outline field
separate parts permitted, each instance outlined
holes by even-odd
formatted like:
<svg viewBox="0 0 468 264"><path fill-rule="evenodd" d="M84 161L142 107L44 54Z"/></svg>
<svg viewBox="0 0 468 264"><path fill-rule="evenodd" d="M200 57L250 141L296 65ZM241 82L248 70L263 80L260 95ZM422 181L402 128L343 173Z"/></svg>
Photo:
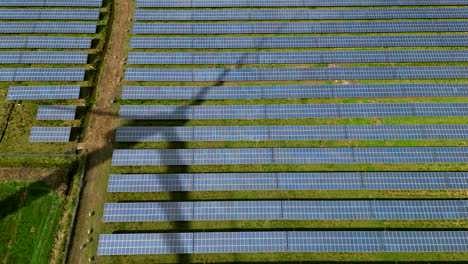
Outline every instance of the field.
<svg viewBox="0 0 468 264"><path fill-rule="evenodd" d="M307 141L254 141L206 142L160 142L108 143L96 153L102 154L89 174L93 186L84 192L89 194L99 192L99 199L81 200L86 209L82 210L75 232L75 243L69 263L83 263L89 259L102 263L236 263L275 263L380 262L459 262L467 259L468 253L274 253L228 254L160 255L132 256L97 256L97 235L85 233L91 226L96 234L169 233L188 232L281 231L381 231L385 230L420 231L466 230L467 220L387 220L277 221L266 220L250 221L221 221L102 223L103 202L157 202L247 200L357 200L466 199L468 192L464 190L370 190L348 191L263 191L118 193L107 193L108 174L155 173L208 173L221 172L225 173L258 172L333 172L452 171L468 171L468 167L465 163L456 164L330 164L278 165L235 165L110 167L111 149L177 149L301 147L321 148L332 147L350 147L467 146L467 140L368 140L346 141L325 140ZM239 120L199 120L129 121L114 119L107 124L111 127L124 126L257 126L280 125L402 125L425 124L468 124L468 117L390 117L386 118L339 118ZM251 99L243 100L126 100L118 99L108 109L115 115L120 105L245 105L306 104L357 104L380 103L467 103L468 99L460 97L397 97L391 98ZM321 81L268 81L234 82L119 82L115 93L107 98L119 98L123 86L231 86L343 84L426 83L468 83L466 79L444 80L343 80ZM134 68L190 69L271 68L346 67L438 66L468 66L467 62L445 62L441 63L370 63L259 65L126 65L117 71L115 78L123 78L124 69ZM111 54L125 54L129 52L229 52L377 50L464 49L463 47L451 48L442 47L424 48L347 48L325 49L321 48L277 49L128 49L129 36L136 36L129 33L117 42L124 43L124 49L119 52L112 50L116 42L110 44ZM131 22L127 20L128 13L134 11L133 1L119 1L116 8L115 22L125 26L131 31ZM211 36L236 37L279 36L272 34L209 35ZM281 36L325 36L328 34L283 34ZM112 129L105 134L105 139L114 140L115 131ZM407 33L406 35L438 35L442 33ZM94 240L82 250L78 250L90 237ZM379 33L374 35L404 35L400 33ZM167 37L168 35L144 35L150 37ZM97 213L92 217L87 216L90 211ZM186 37L186 35L169 35L172 37ZM367 35L363 34L333 34L338 35ZM330 22L326 21L299 21L304 22ZM196 37L204 37L207 35L189 35ZM449 33L454 35L467 33ZM123 30L120 26L116 32Z"/></svg>
<svg viewBox="0 0 468 264"><path fill-rule="evenodd" d="M332 190L143 192L107 193L109 174L211 173L316 172L468 172L468 163L392 164L293 164L142 166L123 167L111 166L113 149L205 149L228 148L305 148L364 147L468 147L468 139L393 140L344 140L157 142L141 142L123 143L115 141L115 129L120 126L279 126L302 125L439 125L468 124L468 117L405 117L277 119L163 120L139 121L118 119L118 109L124 105L172 105L177 106L224 105L361 104L398 103L468 103L467 97L405 97L307 98L220 100L121 100L122 86L202 86L212 88L223 86L302 85L438 83L457 83L468 84L468 79L380 80L259 81L173 82L125 81L125 71L130 68L169 69L331 68L354 67L468 66L468 62L361 63L295 64L261 64L195 65L127 65L128 52L246 52L406 50L465 50L468 45L460 47L302 48L212 49L132 49L129 45L131 37L142 36L131 33L133 23L152 23L145 21L134 21L135 0L103 0L97 34L70 35L54 34L50 36L93 36L92 49L81 49L89 53L85 82L0 82L0 259L1 263L61 263L66 257L66 263L311 263L347 262L356 263L373 262L458 263L468 260L468 252L340 253L252 253L144 255L130 256L97 256L99 235L105 234L268 231L467 231L468 219L441 220L275 220L126 222L103 223L104 203L210 201L302 200L465 200L468 196L468 190ZM81 84L80 100L6 101L8 86L33 85L68 85ZM29 143L29 134L32 126L73 126L71 141L67 143ZM231 34L187 35L193 37L341 36L394 35L468 35L467 32L412 33L299 34ZM38 105L77 105L79 109L75 121L35 121ZM349 22L349 20L284 20L283 23L300 22ZM0 64L0 68L23 68L44 67L44 65L12 65ZM353 22L402 21L420 21L421 19L378 20L357 20ZM86 162L86 175L82 184L81 173ZM45 65L49 67L75 67L68 65ZM170 35L145 35L145 37L167 37ZM188 37L171 33L170 37ZM203 8L199 10L219 10L215 8ZM307 10L316 8L285 8ZM5 177L11 171L19 171ZM249 20L242 22L260 22Z"/></svg>

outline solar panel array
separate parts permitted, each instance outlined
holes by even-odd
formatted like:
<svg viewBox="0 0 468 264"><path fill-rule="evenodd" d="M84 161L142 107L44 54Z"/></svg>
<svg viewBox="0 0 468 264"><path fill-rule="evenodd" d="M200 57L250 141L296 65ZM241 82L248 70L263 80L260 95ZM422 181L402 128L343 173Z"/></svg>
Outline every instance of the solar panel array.
<svg viewBox="0 0 468 264"><path fill-rule="evenodd" d="M295 118L359 118L388 117L405 117L468 116L468 103L411 103L393 104L312 104L302 105L298 104L282 105L193 105L186 106L166 105L121 105L119 114L121 119L144 120L181 120L204 119L272 119Z"/></svg>
<svg viewBox="0 0 468 264"><path fill-rule="evenodd" d="M0 9L0 20L99 20L99 15L100 13L98 9Z"/></svg>
<svg viewBox="0 0 468 264"><path fill-rule="evenodd" d="M468 189L468 172L339 172L337 173L225 173L203 174L118 174L110 175L108 187L108 192L162 192L185 191L236 191L241 190L245 191L268 190L443 190Z"/></svg>
<svg viewBox="0 0 468 264"><path fill-rule="evenodd" d="M181 49L173 52L131 51L127 63L131 65L237 65L237 67L140 67L127 69L125 80L135 82L164 82L147 86L124 86L121 99L146 100L196 100L175 105L157 104L121 105L119 118L130 120L196 120L407 117L468 117L468 104L462 103L295 104L247 104L230 105L202 104L201 100L301 98L404 97L468 97L468 85L458 80L454 83L425 83L421 80L468 79L468 66L446 66L468 61L468 52L463 49L427 49L427 47L466 47L468 36L449 32L468 32L467 0L396 0L346 0L342 1L296 0L287 1L273 0L180 0L136 0L136 7L185 8L181 9L136 9L134 20L159 22L133 24L133 34L154 35L147 37L136 36L131 38L131 49ZM226 232L131 234L100 235L98 255L288 252L453 252L468 251L468 232L289 232ZM261 198L254 201L218 201L228 197L221 195L214 201L189 201L184 198L162 202L109 203L105 205L104 222L288 220L397 220L468 219L468 200L299 200L289 200L277 201ZM271 173L129 174L110 175L108 192L144 192L342 190L468 190L468 172L344 172L322 173L309 172L293 173L275 172ZM178 166L178 171L187 171L179 166L254 164L392 164L468 163L468 147L260 148L243 144L245 148L231 148L191 149L164 144L160 149L115 149L112 158L112 166ZM161 126L130 126L117 128L116 142L194 142L320 140L435 140L468 139L468 125L400 125L204 126L209 124L198 120L196 126L181 126L176 122ZM409 63L413 62L450 62L442 66L420 67L336 67L330 64L319 67L289 66L256 68L241 66L247 64ZM419 6L461 5L455 8L431 8L275 9L207 9L213 7ZM418 80L419 83L358 84L336 85L341 81L360 80ZM375 48L380 50L329 51L289 51L260 49ZM293 85L279 85L275 82L230 86L229 81L294 81ZM314 85L299 82L309 80L332 80L335 85ZM350 21L354 19L395 19L391 21ZM418 49L382 49L382 47L423 47ZM233 49L228 52L215 52L206 49ZM214 82L213 87L208 83L193 84L189 82ZM202 49L199 53L182 49ZM315 21L309 20L351 20L347 21ZM180 82L171 87L166 82ZM250 49L254 51L244 52L235 49ZM189 7L209 7L194 10ZM396 19L425 19L400 21ZM150 121L140 125L154 125ZM196 35L182 37L169 35ZM272 34L263 36L246 34ZM413 34L418 32L438 34Z"/></svg>
<svg viewBox="0 0 468 264"><path fill-rule="evenodd" d="M87 49L91 48L92 37L0 37L0 48L3 49Z"/></svg>
<svg viewBox="0 0 468 264"><path fill-rule="evenodd" d="M68 142L70 138L71 131L71 127L32 127L29 142Z"/></svg>
<svg viewBox="0 0 468 264"><path fill-rule="evenodd" d="M148 166L171 165L218 165L241 164L359 164L394 163L464 163L468 162L468 147L375 147L373 148L246 148L216 149L117 149L113 151L112 166Z"/></svg>
<svg viewBox="0 0 468 264"><path fill-rule="evenodd" d="M197 53L189 52L130 52L128 55L128 64L213 64L296 64L319 63L357 63L361 62L376 63L409 62L464 62L468 61L468 50L380 50L378 51L334 51L312 52L201 52Z"/></svg>
<svg viewBox="0 0 468 264"><path fill-rule="evenodd" d="M112 203L105 204L103 222L144 222L167 221L188 221L247 220L347 220L353 219L370 220L397 220L448 219L468 219L468 200L415 200L369 201L365 200L345 201L297 201L290 200L286 201L218 201L196 202Z"/></svg>
<svg viewBox="0 0 468 264"><path fill-rule="evenodd" d="M12 82L13 81L84 81L85 69L83 68L0 68L0 81Z"/></svg>
<svg viewBox="0 0 468 264"><path fill-rule="evenodd" d="M441 139L468 139L468 125L375 125L367 126L363 125L355 126L329 126L324 125L320 126L225 126L167 127L156 126L150 127L118 127L116 133L116 142L179 142L202 141L266 141L275 140L279 141L290 140L412 140L416 139L420 140Z"/></svg>
<svg viewBox="0 0 468 264"><path fill-rule="evenodd" d="M260 34L264 33L277 34L308 33L380 33L403 32L463 32L468 31L468 21L427 21L412 21L368 22L316 22L310 23L306 22L302 23L133 23L133 34Z"/></svg>
<svg viewBox="0 0 468 264"><path fill-rule="evenodd" d="M75 115L77 107L73 105L43 105L39 106L38 111L36 118L38 120L71 120L75 119Z"/></svg>
<svg viewBox="0 0 468 264"><path fill-rule="evenodd" d="M0 22L0 34L12 34L35 33L58 33L62 34L69 33L88 33L92 34L96 33L97 24L94 22Z"/></svg>
<svg viewBox="0 0 468 264"><path fill-rule="evenodd" d="M134 19L138 21L162 21L166 20L170 21L211 20L304 20L325 20L362 19L401 19L405 18L416 19L421 19L468 18L468 9L464 8L413 8L409 9L402 8L400 9L308 9L304 10L296 9L270 10L249 9L237 10L228 9L222 10L178 10L174 11L170 10L136 10L134 14Z"/></svg>
<svg viewBox="0 0 468 264"><path fill-rule="evenodd" d="M468 231L304 231L300 232L289 231L287 232L214 232L192 233L114 234L100 234L98 250L98 255L125 255L148 254L181 254L204 253L291 252L461 252L468 251Z"/></svg>
<svg viewBox="0 0 468 264"><path fill-rule="evenodd" d="M281 80L344 80L367 79L371 80L390 79L464 79L468 78L468 67L460 66L433 66L431 67L343 67L335 68L331 67L301 68L248 68L244 69L240 68L232 69L160 69L128 68L126 71L125 80L130 81L188 81L192 82L209 81L215 82L226 81L258 81Z"/></svg>
<svg viewBox="0 0 468 264"><path fill-rule="evenodd" d="M80 91L80 85L71 85L69 86L15 86L9 87L8 91L7 100L32 100L55 99L79 99Z"/></svg>
<svg viewBox="0 0 468 264"><path fill-rule="evenodd" d="M78 0L80 1L72 0L0 0L0 6L4 6L33 7L86 7L102 7L102 0Z"/></svg>
<svg viewBox="0 0 468 264"><path fill-rule="evenodd" d="M122 90L122 99L169 99L192 100L237 99L259 99L282 98L336 98L359 97L468 97L468 84L460 83L456 84L452 83L430 84L417 83L415 84L381 84L359 85L286 85L264 86L124 86Z"/></svg>
<svg viewBox="0 0 468 264"><path fill-rule="evenodd" d="M0 64L87 64L88 52L29 52L31 51L23 52L20 51L16 52L0 52Z"/></svg>
<svg viewBox="0 0 468 264"><path fill-rule="evenodd" d="M468 36L464 35L374 35L370 36L362 35L360 36L302 36L280 37L132 37L130 47L134 49L180 49L184 48L191 49L214 49L243 48L247 49L262 48L323 48L368 47L464 47L468 41Z"/></svg>
<svg viewBox="0 0 468 264"><path fill-rule="evenodd" d="M136 7L142 8L157 7L305 7L310 6L314 7L350 6L432 6L430 5L436 6L440 5L444 6L453 5L468 5L468 1L464 0L395 0L390 2L387 0L346 0L342 1L338 0L328 1L325 2L320 0L292 0L288 1L278 0L254 0L256 1L246 0L233 1L227 0L172 0L168 1L160 0L136 0Z"/></svg>

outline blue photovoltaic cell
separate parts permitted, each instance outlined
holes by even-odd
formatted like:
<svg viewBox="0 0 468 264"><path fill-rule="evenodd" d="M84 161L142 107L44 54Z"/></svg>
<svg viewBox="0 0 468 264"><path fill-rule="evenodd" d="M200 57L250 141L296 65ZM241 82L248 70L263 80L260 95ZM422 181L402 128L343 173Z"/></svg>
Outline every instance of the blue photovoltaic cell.
<svg viewBox="0 0 468 264"><path fill-rule="evenodd" d="M464 172L357 172L353 173L226 173L204 174L132 174L110 175L108 192L158 192L181 191L222 191L245 190L420 190L424 189L433 190L468 189L468 173Z"/></svg>
<svg viewBox="0 0 468 264"><path fill-rule="evenodd" d="M72 85L70 86L23 86L9 87L8 92L7 100L31 100L54 99L78 99L80 94L80 85Z"/></svg>
<svg viewBox="0 0 468 264"><path fill-rule="evenodd" d="M430 84L424 84L380 84L338 85L286 85L264 86L209 86L205 87L199 86L123 86L122 99L169 99L192 100L229 99L259 99L282 98L315 98L378 97L468 97L468 84L461 83L453 84L448 83Z"/></svg>
<svg viewBox="0 0 468 264"><path fill-rule="evenodd" d="M331 22L309 23L133 23L133 34L258 34L267 33L271 34L314 33L363 33L408 32L461 32L468 31L468 21L392 21L388 22Z"/></svg>
<svg viewBox="0 0 468 264"><path fill-rule="evenodd" d="M95 22L0 22L0 33L4 34L19 33L17 34L24 33L92 33L92 34L96 33L96 29L97 25Z"/></svg>
<svg viewBox="0 0 468 264"><path fill-rule="evenodd" d="M236 1L226 0L136 0L136 7L144 8L153 7L295 7L318 6L322 7L345 6L421 6L432 5L436 6L441 5L468 5L468 1L464 0L409 0L394 0L389 2L388 0L335 0L331 1L311 0L292 0L288 1L278 0L240 0Z"/></svg>
<svg viewBox="0 0 468 264"><path fill-rule="evenodd" d="M15 81L83 81L85 74L85 68L0 68L0 81L10 82Z"/></svg>
<svg viewBox="0 0 468 264"><path fill-rule="evenodd" d="M99 244L98 255L114 255L147 254L188 254L193 253L193 233L182 233L177 234L173 233L165 233L163 234L119 234L105 235L101 234L99 238ZM122 241L130 241L131 239L132 243L125 243Z"/></svg>
<svg viewBox="0 0 468 264"><path fill-rule="evenodd" d="M399 9L305 9L263 10L183 10L135 10L134 19L138 21L162 21L167 20L171 21L212 20L332 20L336 19L340 20L349 19L402 19L406 18L417 19L432 19L455 18L468 18L468 9L464 8L410 8L403 8Z"/></svg>
<svg viewBox="0 0 468 264"><path fill-rule="evenodd" d="M237 69L158 69L128 68L126 71L125 80L130 81L185 81L194 82L209 81L213 82L228 81L258 81L281 80L345 80L362 79L377 80L386 79L390 80L395 79L461 79L468 78L468 67L458 66L449 67L443 66L434 66L432 67L328 67L306 68L259 68Z"/></svg>
<svg viewBox="0 0 468 264"><path fill-rule="evenodd" d="M87 49L91 48L91 44L92 38L90 37L0 37L0 48L5 49L31 49L35 48L42 49L40 48L59 49Z"/></svg>
<svg viewBox="0 0 468 264"><path fill-rule="evenodd" d="M196 165L237 164L331 164L335 163L346 164L391 163L464 163L468 162L468 148L464 147L375 147L373 148L243 148L221 149L118 149L114 150L112 162L113 166L146 166L169 165Z"/></svg>
<svg viewBox="0 0 468 264"><path fill-rule="evenodd" d="M202 233L194 233L194 239L193 243L194 249L194 253L228 253L247 252L251 253L260 252L287 252L287 247L286 240L287 236L286 232L266 232L262 233L252 232L229 232L217 233L206 232Z"/></svg>
<svg viewBox="0 0 468 264"><path fill-rule="evenodd" d="M362 125L356 126L223 126L213 127L209 126L197 127L118 127L116 133L116 142L179 142L202 141L243 141L294 140L416 140L439 139L468 139L468 125L372 125L368 126Z"/></svg>
<svg viewBox="0 0 468 264"><path fill-rule="evenodd" d="M39 106L38 111L36 118L38 120L71 120L75 119L75 115L77 106L72 105L41 105L43 106Z"/></svg>
<svg viewBox="0 0 468 264"><path fill-rule="evenodd" d="M33 7L31 6L40 7L67 7L65 6L74 7L102 7L102 0L78 0L80 1L74 0L0 0L0 6L16 6Z"/></svg>
<svg viewBox="0 0 468 264"><path fill-rule="evenodd" d="M353 219L374 220L386 220L390 219L403 220L438 219L464 219L468 217L464 212L468 209L468 201L446 200L425 200L359 201L290 201L220 201L198 202L167 202L145 203L106 203L104 211L103 222L145 222L168 221L187 221L246 220L349 220Z"/></svg>
<svg viewBox="0 0 468 264"><path fill-rule="evenodd" d="M385 104L327 104L305 105L218 105L208 106L204 105L200 106L150 105L121 105L119 115L121 119L140 120L184 120L207 119L272 119L295 118L345 118L400 117L461 116L459 117L468 116L468 103L389 103Z"/></svg>
<svg viewBox="0 0 468 264"><path fill-rule="evenodd" d="M99 20L99 9L0 9L0 20Z"/></svg>
<svg viewBox="0 0 468 264"><path fill-rule="evenodd" d="M291 231L287 232L219 232L185 233L123 234L101 234L99 240L98 255L126 255L149 254L172 254L205 253L294 252L464 252L468 251L468 232L464 231L304 231L300 232Z"/></svg>
<svg viewBox="0 0 468 264"><path fill-rule="evenodd" d="M69 142L71 131L71 127L32 127L29 142Z"/></svg>
<svg viewBox="0 0 468 264"><path fill-rule="evenodd" d="M0 52L0 64L87 64L88 52L34 52L29 51L25 52Z"/></svg>
<svg viewBox="0 0 468 264"><path fill-rule="evenodd" d="M468 36L464 35L380 35L367 36L363 35L361 36L305 36L283 37L132 37L130 47L136 49L175 49L179 48L196 49L246 48L244 49L265 48L333 48L356 47L428 47L465 46L468 41Z"/></svg>
<svg viewBox="0 0 468 264"><path fill-rule="evenodd" d="M370 63L395 62L461 62L468 61L468 50L381 50L377 51L334 51L312 52L206 52L202 53L182 52L130 52L128 56L128 64L146 64L150 65L165 64L269 64L297 64L320 63L351 63L366 62Z"/></svg>

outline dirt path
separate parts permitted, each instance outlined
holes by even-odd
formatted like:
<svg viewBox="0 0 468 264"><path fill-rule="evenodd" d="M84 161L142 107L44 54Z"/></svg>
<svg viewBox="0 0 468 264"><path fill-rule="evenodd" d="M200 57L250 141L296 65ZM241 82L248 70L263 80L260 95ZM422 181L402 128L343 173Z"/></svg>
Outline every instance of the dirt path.
<svg viewBox="0 0 468 264"><path fill-rule="evenodd" d="M124 63L125 49L129 33L127 31L129 27L131 15L130 0L115 0L113 22L110 39L104 61L104 70L99 84L97 88L98 96L96 106L92 109L91 120L91 126L84 144L88 155L87 171L85 177L83 190L81 196L75 229L69 254L68 263L89 263L88 258L95 255L97 247L98 237L100 230L102 210L104 203L106 181L110 170L110 161L112 154L112 143L114 132L113 120L115 115L113 104L116 88L123 79L124 73ZM93 241L83 249L79 249L86 243L91 236ZM94 231L90 236L87 232L91 227ZM89 216L90 212L95 212L95 215Z"/></svg>

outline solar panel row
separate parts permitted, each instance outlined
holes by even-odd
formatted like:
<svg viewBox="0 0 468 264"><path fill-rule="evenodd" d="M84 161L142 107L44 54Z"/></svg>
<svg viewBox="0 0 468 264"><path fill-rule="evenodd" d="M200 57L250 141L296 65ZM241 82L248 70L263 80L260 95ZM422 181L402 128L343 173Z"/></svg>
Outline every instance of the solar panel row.
<svg viewBox="0 0 468 264"><path fill-rule="evenodd" d="M204 174L130 174L110 175L108 187L108 192L161 192L184 191L225 191L248 190L252 191L259 190L424 190L439 190L468 189L468 172L341 172L339 173L226 173Z"/></svg>
<svg viewBox="0 0 468 264"><path fill-rule="evenodd" d="M468 18L468 9L464 8L400 8L398 9L305 9L261 10L248 9L238 10L175 10L135 10L134 15L134 19L138 21L162 21L166 20L173 21L180 21L203 20L207 21L214 20L325 20L364 19L402 19L406 18L417 19L425 19L464 18Z"/></svg>
<svg viewBox="0 0 468 264"><path fill-rule="evenodd" d="M43 49L41 48L48 49L87 49L91 48L92 37L0 37L0 48L3 49Z"/></svg>
<svg viewBox="0 0 468 264"><path fill-rule="evenodd" d="M5 81L9 82L14 81L84 81L85 69L83 68L0 68L0 81Z"/></svg>
<svg viewBox="0 0 468 264"><path fill-rule="evenodd" d="M336 22L282 23L133 23L133 34L256 34L269 33L273 34L314 33L380 33L403 32L461 32L468 31L468 21L442 21L431 20L427 21L400 21L378 22Z"/></svg>
<svg viewBox="0 0 468 264"><path fill-rule="evenodd" d="M0 33L3 34L26 33L89 33L93 34L96 33L97 24L94 22L0 22Z"/></svg>
<svg viewBox="0 0 468 264"><path fill-rule="evenodd" d="M295 118L361 118L384 117L410 117L459 116L468 116L468 103L401 103L391 104L386 103L384 104L326 104L304 105L296 104L286 105L211 105L182 106L170 105L121 105L119 114L121 119L144 120L182 120L205 119L272 119Z"/></svg>
<svg viewBox="0 0 468 264"><path fill-rule="evenodd" d="M373 63L414 62L464 62L468 61L468 50L381 50L377 51L329 51L307 52L195 52L130 52L128 55L128 64L148 64L152 65L161 64L256 64L297 64L320 63L358 63L362 62Z"/></svg>
<svg viewBox="0 0 468 264"><path fill-rule="evenodd" d="M0 64L87 64L88 52L35 52L28 51L24 52L0 52Z"/></svg>
<svg viewBox="0 0 468 264"><path fill-rule="evenodd" d="M70 138L71 131L71 127L32 127L29 142L68 142Z"/></svg>
<svg viewBox="0 0 468 264"><path fill-rule="evenodd" d="M322 36L268 37L132 37L130 47L136 49L176 49L180 48L197 49L245 48L251 49L258 48L329 48L362 47L461 47L465 46L468 41L468 36L464 35L374 35L370 36L366 35L360 36Z"/></svg>
<svg viewBox="0 0 468 264"><path fill-rule="evenodd" d="M254 0L256 1L246 0L233 1L227 0L136 0L136 7L146 8L149 7L276 7L300 7L315 6L319 7L346 6L415 6L462 5L468 5L468 1L464 0L409 0L395 0L390 2L387 0L340 0L326 1L326 2L319 0L291 0L287 1L279 0Z"/></svg>
<svg viewBox="0 0 468 264"><path fill-rule="evenodd" d="M464 163L468 162L468 148L464 147L377 147L373 148L243 148L221 149L117 149L113 151L112 166L147 166L170 165L212 165L245 164L355 164L388 163Z"/></svg>
<svg viewBox="0 0 468 264"><path fill-rule="evenodd" d="M457 84L421 84L382 84L360 85L287 85L265 86L175 86L123 86L121 99L172 99L187 100L244 99L294 98L335 98L358 97L468 97L468 84L461 83Z"/></svg>
<svg viewBox="0 0 468 264"><path fill-rule="evenodd" d="M75 115L77 107L78 106L70 105L42 105L38 107L38 112L36 118L38 120L71 120L75 119Z"/></svg>
<svg viewBox="0 0 468 264"><path fill-rule="evenodd" d="M0 20L99 20L99 10L97 9L38 9L0 9Z"/></svg>
<svg viewBox="0 0 468 264"><path fill-rule="evenodd" d="M80 1L72 0L0 0L0 6L9 6L40 7L64 7L68 6L69 7L102 7L102 0L78 0Z"/></svg>
<svg viewBox="0 0 468 264"><path fill-rule="evenodd" d="M392 125L327 126L237 126L169 127L163 127L159 126L155 127L118 127L116 133L116 142L179 142L202 141L264 141L275 140L279 141L288 140L378 140L449 139L468 139L468 125Z"/></svg>
<svg viewBox="0 0 468 264"><path fill-rule="evenodd" d="M105 203L103 222L144 222L167 221L193 221L240 220L349 220L353 219L370 220L396 220L449 219L468 219L468 200L395 200L389 201L381 200L367 201L363 200L357 201L289 201L219 201L197 202L113 203Z"/></svg>
<svg viewBox="0 0 468 264"><path fill-rule="evenodd" d="M79 99L80 91L80 85L71 85L69 86L23 86L9 87L8 93L7 100L31 100L54 99Z"/></svg>
<svg viewBox="0 0 468 264"><path fill-rule="evenodd" d="M125 255L148 254L181 254L204 253L231 253L264 252L463 252L468 251L468 232L464 231L297 231L290 231L286 232L213 232L191 233L164 233L142 234L100 234L98 250L98 255Z"/></svg>
<svg viewBox="0 0 468 264"><path fill-rule="evenodd" d="M435 66L431 67L335 67L293 68L257 68L223 69L159 69L127 68L125 79L128 81L189 81L193 82L206 81L216 82L225 81L258 81L281 80L346 80L367 79L371 80L378 79L464 79L468 78L468 67L458 66Z"/></svg>

